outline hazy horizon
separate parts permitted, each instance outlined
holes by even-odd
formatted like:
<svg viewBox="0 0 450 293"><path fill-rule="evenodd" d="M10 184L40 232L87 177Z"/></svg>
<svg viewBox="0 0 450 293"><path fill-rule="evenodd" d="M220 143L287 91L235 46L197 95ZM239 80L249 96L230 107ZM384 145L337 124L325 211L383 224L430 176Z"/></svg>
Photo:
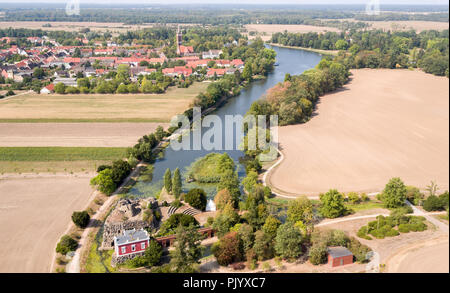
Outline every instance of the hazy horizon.
<svg viewBox="0 0 450 293"><path fill-rule="evenodd" d="M370 0L334 0L336 1L328 0L163 0L129 0L125 4L123 0L78 0L79 4L114 4L127 5L132 4L149 5L153 4L158 5L183 4L238 4L271 5L325 5L329 4L340 5L364 5L370 2ZM448 6L448 0L429 0L424 2L423 0L379 0L380 5L420 5L424 6L431 5L441 5ZM31 0L0 0L0 3L38 3L61 4L76 1L76 0L39 0L35 1Z"/></svg>

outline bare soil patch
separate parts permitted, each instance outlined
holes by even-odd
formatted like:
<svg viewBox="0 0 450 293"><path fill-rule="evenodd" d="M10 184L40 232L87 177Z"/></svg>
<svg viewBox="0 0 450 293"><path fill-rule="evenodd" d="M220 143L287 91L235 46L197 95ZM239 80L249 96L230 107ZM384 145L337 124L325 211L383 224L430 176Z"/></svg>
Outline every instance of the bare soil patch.
<svg viewBox="0 0 450 293"><path fill-rule="evenodd" d="M0 180L0 230L0 234L8 236L0 238L0 272L26 272L45 273L49 272L56 244L71 220L71 215L74 210L81 210L86 207L92 193L89 183L90 176L84 177L77 177L68 176L60 177L27 178Z"/></svg>
<svg viewBox="0 0 450 293"><path fill-rule="evenodd" d="M0 123L0 147L9 147L13 146L20 147L43 147L48 146L71 147L129 147L134 145L141 136L154 132L158 125L162 125L165 129L170 125L166 123Z"/></svg>
<svg viewBox="0 0 450 293"><path fill-rule="evenodd" d="M279 131L280 147L285 156L283 162L275 168L269 177L268 182L278 189L288 193L313 195L335 188L342 192L370 192L382 190L391 177L401 177L406 184L424 188L431 180L435 180L441 188L449 189L449 86L447 78L430 75L419 71L401 70L378 70L364 69L352 71L352 80L343 89L322 97L314 117L306 124L281 127Z"/></svg>

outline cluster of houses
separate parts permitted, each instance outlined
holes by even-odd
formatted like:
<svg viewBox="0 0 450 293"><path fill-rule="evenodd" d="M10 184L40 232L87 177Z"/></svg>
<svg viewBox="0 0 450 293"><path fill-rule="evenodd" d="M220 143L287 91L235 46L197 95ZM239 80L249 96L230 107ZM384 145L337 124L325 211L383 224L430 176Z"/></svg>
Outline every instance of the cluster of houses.
<svg viewBox="0 0 450 293"><path fill-rule="evenodd" d="M100 77L116 70L119 65L124 64L129 65L129 71L132 81L136 81L139 75L147 75L157 71L156 67L163 66L162 73L170 77L182 76L201 75L207 78L220 77L229 74L234 74L236 70L243 71L244 63L241 59L229 60L220 59L222 50L211 50L195 54L193 47L181 45L181 33L177 32L177 51L178 57L168 59L163 52L162 48L152 48L147 45L137 45L132 47L128 45L122 46L109 42L106 47L101 43L94 47L82 46L63 46L47 37L30 37L26 39L37 46L26 48L21 48L16 45L11 45L6 49L0 49L0 60L2 64L0 70L1 74L5 80L12 80L16 82L22 82L26 76L33 77L33 72L36 67L55 70L52 74L52 84L42 89L42 93L49 93L53 91L55 83L61 82L68 86L77 86L76 78L81 74L85 77ZM168 61L184 61L182 66L167 67ZM9 44L13 38L5 37L0 39L0 43ZM16 62L11 62L11 56L14 56L13 60L21 60ZM86 39L80 41L87 44Z"/></svg>

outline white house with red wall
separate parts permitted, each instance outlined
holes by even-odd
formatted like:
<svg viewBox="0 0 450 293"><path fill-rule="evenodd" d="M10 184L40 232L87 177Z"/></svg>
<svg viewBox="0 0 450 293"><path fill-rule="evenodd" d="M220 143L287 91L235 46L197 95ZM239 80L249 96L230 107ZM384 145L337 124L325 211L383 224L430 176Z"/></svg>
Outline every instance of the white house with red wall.
<svg viewBox="0 0 450 293"><path fill-rule="evenodd" d="M133 229L131 230L125 230L123 234L119 236L114 237L114 241L115 253L117 257L121 257L129 255L138 254L142 254L149 245L149 239L150 239L149 235L146 230L141 229L139 230Z"/></svg>

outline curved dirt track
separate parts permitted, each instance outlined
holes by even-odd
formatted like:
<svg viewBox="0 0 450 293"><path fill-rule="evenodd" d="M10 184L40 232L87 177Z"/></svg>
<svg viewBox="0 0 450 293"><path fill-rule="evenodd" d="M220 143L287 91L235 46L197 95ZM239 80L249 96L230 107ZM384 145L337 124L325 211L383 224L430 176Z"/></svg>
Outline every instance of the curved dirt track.
<svg viewBox="0 0 450 293"><path fill-rule="evenodd" d="M391 177L401 177L406 184L424 187L432 180L436 181L441 189L448 189L449 181L449 89L448 78L435 76L418 71L381 69L375 70L364 69L352 71L352 79L343 89L322 97L317 109L315 117L305 124L279 127L280 148L286 158L268 176L268 183L286 194L304 195L316 195L335 187L342 192L356 191L363 192L381 191Z"/></svg>

